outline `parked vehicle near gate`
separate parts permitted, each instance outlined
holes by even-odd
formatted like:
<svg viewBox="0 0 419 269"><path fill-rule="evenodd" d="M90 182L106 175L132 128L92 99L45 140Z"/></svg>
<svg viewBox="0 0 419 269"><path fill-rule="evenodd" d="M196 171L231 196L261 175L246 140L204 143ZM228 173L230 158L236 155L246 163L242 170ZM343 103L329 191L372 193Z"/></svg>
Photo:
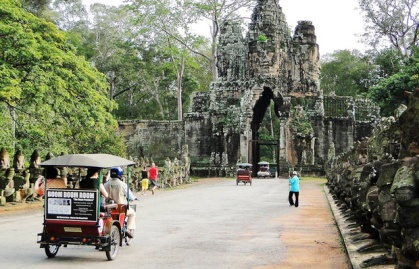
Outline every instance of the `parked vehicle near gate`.
<svg viewBox="0 0 419 269"><path fill-rule="evenodd" d="M257 174L257 178L267 178L271 176L269 168L269 163L267 162L262 161L258 163L259 168Z"/></svg>

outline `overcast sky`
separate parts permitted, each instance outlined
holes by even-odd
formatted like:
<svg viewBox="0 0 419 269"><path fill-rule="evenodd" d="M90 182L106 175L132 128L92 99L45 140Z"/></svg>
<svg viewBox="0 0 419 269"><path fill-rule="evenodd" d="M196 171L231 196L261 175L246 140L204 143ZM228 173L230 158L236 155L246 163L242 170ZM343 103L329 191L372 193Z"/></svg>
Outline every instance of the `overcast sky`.
<svg viewBox="0 0 419 269"><path fill-rule="evenodd" d="M363 51L364 49L363 45L358 42L359 38L355 36L363 33L363 20L358 10L355 9L358 7L358 0L280 0L279 3L286 17L288 25L294 29L298 21L303 20L307 20L311 21L315 27L317 42L319 45L320 54L323 55L327 53L331 53L336 50L342 50L347 49L351 50L356 49ZM88 6L93 3L98 2L109 5L120 5L124 0L83 0L83 3ZM204 31L208 32L208 27L199 27Z"/></svg>
<svg viewBox="0 0 419 269"><path fill-rule="evenodd" d="M359 38L354 35L363 33L363 21L358 9L358 0L280 0L280 5L286 17L287 23L294 29L299 20L307 20L311 21L315 27L317 39L317 43L319 44L320 54L330 53L336 50L351 49L358 49L363 51L363 45L358 42Z"/></svg>

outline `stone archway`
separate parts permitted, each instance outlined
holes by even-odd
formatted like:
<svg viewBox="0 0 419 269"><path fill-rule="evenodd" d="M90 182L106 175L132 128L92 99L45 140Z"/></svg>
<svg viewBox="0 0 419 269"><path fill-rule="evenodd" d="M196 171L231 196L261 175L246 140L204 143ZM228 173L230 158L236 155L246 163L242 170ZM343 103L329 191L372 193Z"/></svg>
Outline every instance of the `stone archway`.
<svg viewBox="0 0 419 269"><path fill-rule="evenodd" d="M283 100L282 96L276 97L275 96L271 88L267 86L264 86L260 97L255 103L253 108L253 112L251 124L252 137L249 146L249 154L248 158L251 162L254 168L253 171L253 176L256 176L257 170L257 164L260 160L260 145L269 145L275 147L275 158L277 166L277 171L279 171L279 156L280 152L279 147L279 139L274 141L271 140L267 141L262 141L259 136L259 132L260 126L265 116L267 110L272 100L274 104L275 115L279 118L281 113L281 109L283 104Z"/></svg>

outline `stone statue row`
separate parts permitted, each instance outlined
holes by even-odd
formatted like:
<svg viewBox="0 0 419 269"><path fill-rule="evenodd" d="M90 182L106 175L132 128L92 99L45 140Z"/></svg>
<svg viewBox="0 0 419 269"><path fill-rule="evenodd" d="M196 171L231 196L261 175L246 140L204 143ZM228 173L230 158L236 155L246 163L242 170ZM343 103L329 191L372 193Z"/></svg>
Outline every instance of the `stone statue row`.
<svg viewBox="0 0 419 269"><path fill-rule="evenodd" d="M400 117L391 117L383 119L375 128L372 136L356 143L352 149L337 156L329 151L329 159L325 166L328 187L340 206L356 223L361 232L368 234L371 248L378 245L383 246L388 251L386 259L398 262L396 268L416 268L419 257L419 198L419 132L417 132L419 107L419 89L409 95L408 107L404 106L398 110Z"/></svg>
<svg viewBox="0 0 419 269"><path fill-rule="evenodd" d="M173 187L178 186L183 184L187 184L191 183L190 172L190 160L189 156L184 154L183 158L180 160L175 157L171 161L170 157L165 159L163 167L158 167L158 182L162 188L167 187ZM151 158L150 161L147 157L143 158L134 158L135 166L132 173L133 187L132 191L140 191L141 189L142 171L148 171L149 168L154 161Z"/></svg>
<svg viewBox="0 0 419 269"><path fill-rule="evenodd" d="M6 149L2 148L0 151L0 205L4 205L8 202L12 203L38 200L42 200L43 194L37 191L37 182L45 173L44 169L38 166L41 162L41 158L37 149L32 153L29 163L29 167L25 168L25 159L21 150L17 150L13 157L12 166L10 163L10 156ZM174 158L172 161L168 157L164 162L164 166L159 168L159 182L163 187L167 186L172 187L187 183L191 183L190 172L190 159L187 146L186 144L182 149L181 159ZM149 168L154 161L145 157L146 158L137 158L134 160L136 164L132 170L132 191L139 191L141 188L142 170ZM80 171L74 171L70 168L54 169L52 176L46 178L54 178L58 177L64 179L64 184L69 188L75 188L79 178L82 176ZM49 152L44 159L48 160L55 156Z"/></svg>
<svg viewBox="0 0 419 269"><path fill-rule="evenodd" d="M17 150L13 157L12 165L10 165L10 156L6 149L2 148L0 151L0 205L5 205L6 202L23 202L27 200L42 199L35 191L35 183L39 177L43 175L43 169L38 166L41 162L41 159L37 150L34 151L31 156L29 167L25 169L25 159L21 150ZM47 160L54 156L49 152L45 158Z"/></svg>

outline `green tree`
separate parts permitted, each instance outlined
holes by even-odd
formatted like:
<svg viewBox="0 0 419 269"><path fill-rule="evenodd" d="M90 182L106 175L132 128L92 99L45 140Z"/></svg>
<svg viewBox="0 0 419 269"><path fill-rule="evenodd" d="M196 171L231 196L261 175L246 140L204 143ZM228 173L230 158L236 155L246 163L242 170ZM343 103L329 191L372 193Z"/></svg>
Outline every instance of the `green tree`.
<svg viewBox="0 0 419 269"><path fill-rule="evenodd" d="M146 119L165 119L164 105L160 100L160 95L158 91L155 91L157 85L153 79L156 73L146 76L148 69L155 68L155 64L147 61L154 59L148 57L147 53L153 53L156 57L160 58L160 56L150 49L150 43L147 47L142 41L138 42L139 30L132 23L132 13L123 6L119 7L109 6L101 4L95 4L90 7L92 21L88 29L78 28L73 28L70 30L74 38L73 43L77 42L77 38L83 39L79 44L79 50L85 49L87 59L94 64L97 69L106 75L109 85L108 99L114 100L119 104L118 109L112 113L119 119L145 118ZM144 76L150 78L145 86Z"/></svg>
<svg viewBox="0 0 419 269"><path fill-rule="evenodd" d="M412 91L419 87L419 49L412 47L412 55L406 62L399 72L381 80L378 85L370 88L369 97L376 102L380 106L381 114L385 116L389 116L394 115L394 112L400 105L405 103L405 91Z"/></svg>
<svg viewBox="0 0 419 269"><path fill-rule="evenodd" d="M88 13L86 9L81 0L54 0L52 6L54 11L59 14L57 19L55 21L58 28L62 30L68 31L74 29L83 28L87 27L88 19Z"/></svg>
<svg viewBox="0 0 419 269"><path fill-rule="evenodd" d="M54 25L25 11L17 0L4 0L0 6L0 14L2 18L0 22L0 46L2 50L0 57L0 110L2 117L0 129L8 131L1 132L2 142L11 142L16 145L3 145L7 147L16 147L27 150L26 154L30 154L34 149L47 152L100 152L126 155L122 137L117 133L118 125L110 112L116 107L115 103L107 99L106 95L108 86L105 77L81 57L76 55L74 47L67 43L65 34L56 29Z"/></svg>
<svg viewBox="0 0 419 269"><path fill-rule="evenodd" d="M355 96L366 95L370 86L373 82L374 71L376 67L371 62L369 58L364 56L358 51L340 50L322 57L321 66L321 88L325 94L329 94L333 92L339 96Z"/></svg>
<svg viewBox="0 0 419 269"><path fill-rule="evenodd" d="M38 17L43 18L51 22L54 21L57 16L57 13L50 9L50 5L52 1L53 0L19 0L22 6L26 11L30 12Z"/></svg>
<svg viewBox="0 0 419 269"><path fill-rule="evenodd" d="M217 54L218 38L221 26L224 21L233 20L237 20L243 22L243 18L240 14L240 11L245 11L249 10L255 6L257 2L256 0L193 0L191 6L193 7L192 14L196 14L197 18L201 20L204 19L210 22L210 27L209 25L211 40L211 67L213 79L214 80L218 79Z"/></svg>
<svg viewBox="0 0 419 269"><path fill-rule="evenodd" d="M159 84L171 77L168 73L176 75L170 84L165 86L167 90L163 94L177 93L174 97L177 101L177 119L182 121L183 113L183 104L184 96L183 81L186 76L190 76L194 73L190 69L195 69L199 63L193 54L209 59L200 49L204 47L205 39L191 35L190 25L195 22L195 17L187 10L190 10L190 1L179 1L175 2L167 0L148 1L136 0L130 7L135 14L135 18L136 26L141 29L137 39L143 46L151 46L166 58L160 65L165 70L164 79L159 78ZM154 90L156 101L163 98L157 95L158 91Z"/></svg>
<svg viewBox="0 0 419 269"><path fill-rule="evenodd" d="M110 85L108 98L115 100L118 104L118 109L112 112L118 119L177 119L182 119L182 115L189 102L189 95L194 91L199 91L208 89L211 79L211 74L202 70L209 70L207 62L202 60L202 56L192 53L174 37L182 37L192 47L205 52L209 51L203 42L189 34L189 21L177 20L166 12L174 10L172 5L168 6L164 5L157 11L142 8L141 4L148 8L153 2L138 3L139 11L131 6L124 5L117 7L100 4L91 5L90 23L84 17L78 4L80 0L56 0L53 5L61 16L56 23L66 30L70 41L77 49L78 54L84 55L99 71L105 74Z"/></svg>
<svg viewBox="0 0 419 269"><path fill-rule="evenodd" d="M366 23L365 32L363 36L366 43L372 46L375 50L380 51L382 47L386 48L391 47L407 57L411 56L412 50L412 46L416 45L418 41L419 17L418 0L358 0L361 12L364 18L364 22Z"/></svg>
<svg viewBox="0 0 419 269"><path fill-rule="evenodd" d="M153 1L139 0L133 0L131 7L136 12L137 21L137 25L148 26L158 32L164 32L171 38L178 42L191 52L201 56L211 63L211 72L213 80L217 79L218 75L217 64L217 43L219 34L220 26L226 20L242 20L239 14L239 11L251 8L256 4L256 0L229 0L225 1L215 0L184 0L180 1L160 0ZM208 55L200 50L202 43L207 41L204 36L196 35L191 33L191 26L195 23L204 21L209 22L210 40L211 53Z"/></svg>
<svg viewBox="0 0 419 269"><path fill-rule="evenodd" d="M381 79L387 78L399 72L400 69L404 66L406 58L397 50L390 48L388 49L384 49L378 52L371 52L367 55L371 60L369 61L375 65L375 69L376 81L373 83L375 84Z"/></svg>

